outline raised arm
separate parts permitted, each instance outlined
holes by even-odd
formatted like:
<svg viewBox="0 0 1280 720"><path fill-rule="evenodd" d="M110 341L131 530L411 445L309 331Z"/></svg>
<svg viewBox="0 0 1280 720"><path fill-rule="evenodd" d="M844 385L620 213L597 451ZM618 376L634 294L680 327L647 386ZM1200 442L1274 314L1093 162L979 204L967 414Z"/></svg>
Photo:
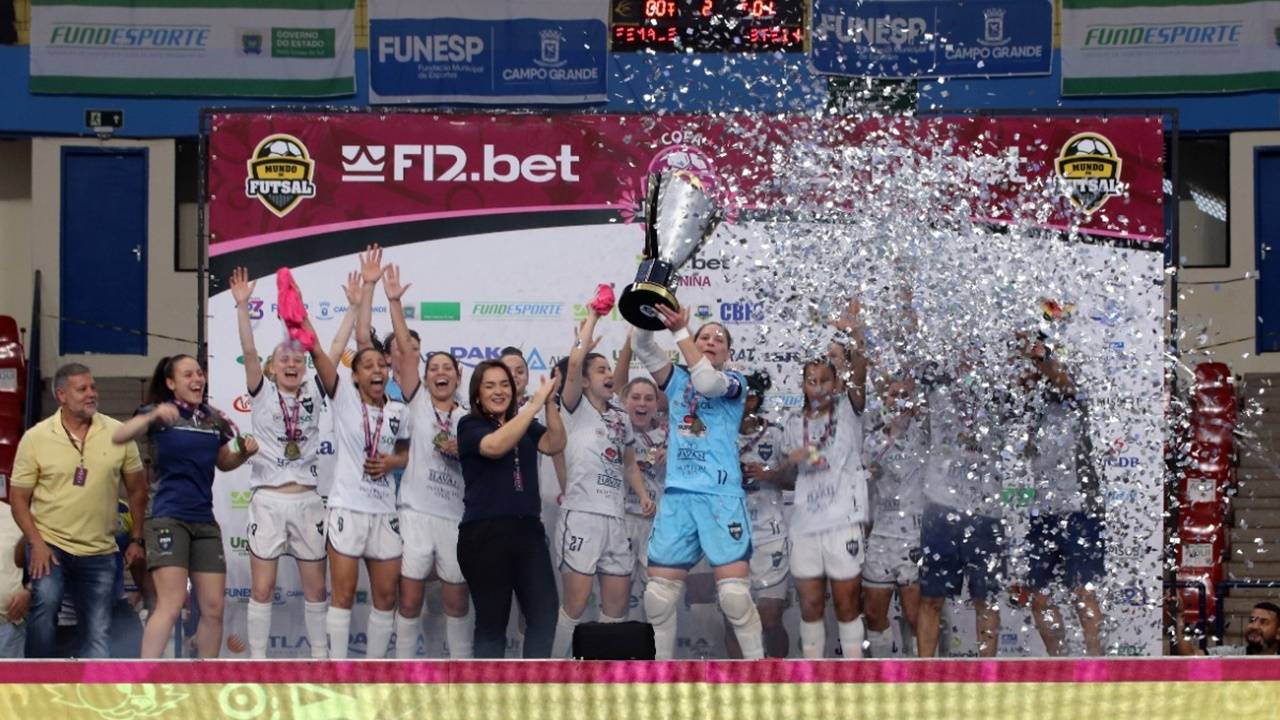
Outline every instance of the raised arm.
<svg viewBox="0 0 1280 720"><path fill-rule="evenodd" d="M145 434L153 423L173 424L180 416L177 406L167 401L156 405L149 413L136 415L115 430L112 436L112 442L117 445L123 445L133 441Z"/></svg>
<svg viewBox="0 0 1280 720"><path fill-rule="evenodd" d="M555 378L544 382L537 392L517 415L497 429L484 436L479 443L479 451L482 456L492 459L501 457L512 450L524 435L537 415L547 403L558 382ZM546 452L543 448L540 441L539 450ZM561 433L563 436L563 427L561 423ZM557 413L557 423L559 418Z"/></svg>
<svg viewBox="0 0 1280 720"><path fill-rule="evenodd" d="M620 400L622 391L630 381L630 366L632 358L632 343L635 330L633 326L628 332L626 340L619 352L613 375L615 394Z"/></svg>
<svg viewBox="0 0 1280 720"><path fill-rule="evenodd" d="M348 302L347 309L329 348L328 356L331 363L336 366L340 363L343 355L346 351L359 313L361 294L361 274L358 270L348 274L347 282L343 289Z"/></svg>
<svg viewBox="0 0 1280 720"><path fill-rule="evenodd" d="M402 298L411 284L401 285L398 265L389 264L383 268L383 285L389 305L388 311L390 315L396 340L397 353L393 359L397 364L403 398L413 398L421 383L419 368L421 360L418 354L412 350L412 339L403 313Z"/></svg>
<svg viewBox="0 0 1280 720"><path fill-rule="evenodd" d="M860 301L853 298L834 325L845 337L847 344L833 343L831 358L838 378L844 385L853 409L860 413L865 409L865 394L868 363L864 352L865 328L860 317Z"/></svg>
<svg viewBox="0 0 1280 720"><path fill-rule="evenodd" d="M235 302L238 321L238 329L244 363L247 390L251 393L258 392L263 376L261 361L256 347L251 320L249 314L248 302L256 286L256 281L249 282L247 268L238 267L233 270L230 279L230 291Z"/></svg>
<svg viewBox="0 0 1280 720"><path fill-rule="evenodd" d="M375 286L382 277L382 249L375 244L367 247L366 252L360 255L361 268L360 272L362 284L361 288L360 305L356 323L357 348L361 350L372 346L372 303Z"/></svg>
<svg viewBox="0 0 1280 720"><path fill-rule="evenodd" d="M630 345L636 355L661 389L665 388L670 378L672 370L672 365L669 357L658 345L653 331L636 328L632 335Z"/></svg>
<svg viewBox="0 0 1280 720"><path fill-rule="evenodd" d="M713 367L708 359L699 350L688 328L689 310L687 306L676 312L664 306L657 306L664 323L677 341L678 348L686 362L690 373L690 382L696 391L706 397L711 398L723 397L729 394L734 386L729 374Z"/></svg>
<svg viewBox="0 0 1280 720"><path fill-rule="evenodd" d="M599 317L592 308L579 326L574 344L569 353L561 398L564 407L570 412L575 412L580 402L582 391L583 365L586 355L595 349L600 339L593 336Z"/></svg>

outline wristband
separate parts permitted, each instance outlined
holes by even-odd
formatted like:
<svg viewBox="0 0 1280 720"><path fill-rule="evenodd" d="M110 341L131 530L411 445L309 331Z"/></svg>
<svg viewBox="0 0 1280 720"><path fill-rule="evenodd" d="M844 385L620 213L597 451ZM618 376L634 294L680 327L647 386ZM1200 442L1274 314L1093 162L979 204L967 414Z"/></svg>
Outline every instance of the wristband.
<svg viewBox="0 0 1280 720"><path fill-rule="evenodd" d="M687 327L683 327L673 332L673 337L677 343L691 337Z"/></svg>

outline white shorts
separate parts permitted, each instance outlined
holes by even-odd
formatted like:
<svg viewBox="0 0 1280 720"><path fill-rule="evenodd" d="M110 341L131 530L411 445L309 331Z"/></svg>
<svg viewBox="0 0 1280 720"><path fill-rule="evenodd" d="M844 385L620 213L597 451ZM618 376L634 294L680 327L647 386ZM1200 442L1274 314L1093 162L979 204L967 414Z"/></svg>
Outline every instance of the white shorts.
<svg viewBox="0 0 1280 720"><path fill-rule="evenodd" d="M815 533L803 534L792 533L790 563L792 576L799 580L825 578L838 581L852 580L860 575L863 561L865 543L861 524L848 527L836 528Z"/></svg>
<svg viewBox="0 0 1280 720"><path fill-rule="evenodd" d="M325 509L323 500L316 491L292 493L276 491L269 488L259 488L253 492L248 509L248 540L250 553L261 559L274 560L283 555L289 555L300 561L319 561L325 559Z"/></svg>
<svg viewBox="0 0 1280 720"><path fill-rule="evenodd" d="M788 583L790 546L787 538L779 537L754 548L750 562L750 578L753 595L758 598L785 599Z"/></svg>
<svg viewBox="0 0 1280 720"><path fill-rule="evenodd" d="M346 556L374 560L388 560L400 558L402 554L402 542L399 530L399 516L395 513L368 513L342 508L330 508L327 523L328 543L338 553Z"/></svg>
<svg viewBox="0 0 1280 720"><path fill-rule="evenodd" d="M863 582L867 585L881 587L905 586L919 582L921 554L918 541L880 536L873 533L867 540L867 547L863 570Z"/></svg>
<svg viewBox="0 0 1280 720"><path fill-rule="evenodd" d="M583 575L599 574L631 577L635 564L635 555L625 522L620 518L579 511L563 510L558 531L561 560L560 570L570 570Z"/></svg>
<svg viewBox="0 0 1280 720"><path fill-rule="evenodd" d="M647 517L626 513L625 522L636 558L636 571L637 576L647 579L647 551L649 538L651 534L654 520L652 517Z"/></svg>
<svg viewBox="0 0 1280 720"><path fill-rule="evenodd" d="M400 530L404 545L401 569L401 576L415 580L425 580L434 568L437 575L443 582L456 585L465 583L457 560L458 521L418 512L407 508L400 508Z"/></svg>

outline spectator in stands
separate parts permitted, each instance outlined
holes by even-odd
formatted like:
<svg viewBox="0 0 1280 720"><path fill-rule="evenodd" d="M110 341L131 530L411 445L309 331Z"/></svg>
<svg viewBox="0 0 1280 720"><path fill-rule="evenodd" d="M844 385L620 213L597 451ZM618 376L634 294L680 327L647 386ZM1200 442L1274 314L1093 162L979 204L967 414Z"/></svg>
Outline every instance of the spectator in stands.
<svg viewBox="0 0 1280 720"><path fill-rule="evenodd" d="M24 621L31 599L31 593L25 586L23 578L24 550L25 545L21 530L8 512L0 512L0 659L24 658L25 652L26 627Z"/></svg>
<svg viewBox="0 0 1280 720"><path fill-rule="evenodd" d="M1268 601L1256 603L1248 617L1245 634L1246 645L1222 645L1208 648L1207 653L1199 648L1191 639L1187 638L1183 624L1181 607L1175 607L1177 654L1186 655L1234 656L1243 655L1280 655L1280 606Z"/></svg>
<svg viewBox="0 0 1280 720"><path fill-rule="evenodd" d="M27 633L27 658L54 657L57 614L65 593L74 597L80 632L80 658L108 658L108 641L117 572L115 531L117 521L116 504L122 481L127 489L133 525L125 560L127 565L143 556L142 532L148 485L135 443L112 444L112 436L123 424L98 412L98 395L90 368L73 362L58 369L54 379L54 392L60 409L27 431L18 445L12 478L12 514L27 540L27 564L32 580L32 603Z"/></svg>

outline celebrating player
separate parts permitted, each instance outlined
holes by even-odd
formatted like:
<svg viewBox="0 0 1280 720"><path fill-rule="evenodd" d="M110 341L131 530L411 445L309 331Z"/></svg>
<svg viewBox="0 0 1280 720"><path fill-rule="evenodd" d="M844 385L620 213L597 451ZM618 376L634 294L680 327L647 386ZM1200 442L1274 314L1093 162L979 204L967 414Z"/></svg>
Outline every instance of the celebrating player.
<svg viewBox="0 0 1280 720"><path fill-rule="evenodd" d="M472 657L472 630L469 615L469 592L457 560L458 524L463 516L462 473L458 455L457 426L465 412L455 397L461 376L457 361L447 352L433 352L426 357L426 392L420 392L418 353L405 353L402 362L402 389L407 397L412 426L417 430L410 439L409 460L399 491L400 530L405 544L401 567L399 611L396 618L397 658L412 658L415 654L426 580L433 571L441 579L449 656L454 659ZM408 285L401 284L398 266L388 266L383 273L397 347L413 347L400 300Z"/></svg>
<svg viewBox="0 0 1280 720"><path fill-rule="evenodd" d="M367 658L380 658L386 655L394 623L394 612L402 551L395 488L390 471L406 466L411 425L407 406L386 396L388 373L383 354L373 347L359 349L352 363L353 383L339 382L335 366L317 363L317 373L334 400L335 467L327 521L328 552L332 587L327 623L331 658L344 659L348 656L351 615L361 557L368 571L373 607L367 624ZM383 274L378 255L367 253L361 258L361 323L371 311L374 289ZM387 287L388 297L398 301L402 288Z"/></svg>
<svg viewBox="0 0 1280 720"><path fill-rule="evenodd" d="M761 619L766 657L787 657L789 639L782 620L789 584L790 550L783 501L783 489L794 486L795 474L782 457L783 429L760 414L764 396L771 386L771 377L763 370L746 375L748 393L738 438L744 486L752 534L751 582L753 594ZM732 633L726 633L725 641L730 657L741 657Z"/></svg>
<svg viewBox="0 0 1280 720"><path fill-rule="evenodd" d="M827 360L811 361L802 366L804 409L787 421L784 440L789 462L797 466L795 501L791 522L791 571L800 598L801 620L801 649L806 658L822 658L825 647L825 597L829 580L843 657L861 658L865 632L860 614L861 575L868 501L867 477L861 458L863 432L861 415L865 401L866 360L861 351L862 330L858 324L859 304L855 299L836 324L850 344L832 343Z"/></svg>
<svg viewBox="0 0 1280 720"><path fill-rule="evenodd" d="M651 517L656 511L636 462L635 442L627 415L610 402L614 394L614 375L605 356L592 352L600 340L593 336L599 317L593 310L580 326L576 341L570 352L561 399L567 438L565 453L567 474L558 533L563 586L563 602L559 613L552 656L558 658L566 654L591 594L594 577L600 580L600 622L620 622L625 621L635 558L624 519L625 485L640 496L641 514Z"/></svg>
<svg viewBox="0 0 1280 720"><path fill-rule="evenodd" d="M872 657L884 658L893 656L893 636L890 627L889 610L895 589L911 635L915 634L920 601L919 575L923 472L928 450L921 405L915 398L915 383L911 377L888 382L884 387L882 411L867 435L864 458L872 478L872 504L873 522L863 569L863 588L868 642ZM904 646L902 654L910 651Z"/></svg>
<svg viewBox="0 0 1280 720"><path fill-rule="evenodd" d="M233 270L229 287L236 303L247 389L252 399L252 431L261 449L252 464L248 534L252 588L247 613L248 646L252 658L266 658L279 556L289 554L296 560L303 590L305 624L313 658L327 657L325 622L326 613L324 503L316 489L318 478L319 414L327 399L318 377L312 382L306 381L306 355L294 341L280 342L271 354L275 375L274 381L263 378L247 304L257 282L248 282L248 270L242 267ZM332 363L317 344L310 351L317 365ZM358 273L350 275L347 284L358 290L360 281Z"/></svg>
<svg viewBox="0 0 1280 720"><path fill-rule="evenodd" d="M669 659L675 654L676 612L690 570L705 553L716 574L719 606L734 629L745 659L763 658L762 622L751 596L748 561L751 551L751 529L746 510L737 442L746 396L745 378L738 372L725 370L731 347L730 333L719 323L705 323L694 336L688 332L688 307L677 312L659 306L663 323L673 334L687 367L673 365L648 331L635 330L633 347L637 356L667 394L670 412L667 481L649 544L649 578L644 597L645 611L654 628L658 659Z"/></svg>

